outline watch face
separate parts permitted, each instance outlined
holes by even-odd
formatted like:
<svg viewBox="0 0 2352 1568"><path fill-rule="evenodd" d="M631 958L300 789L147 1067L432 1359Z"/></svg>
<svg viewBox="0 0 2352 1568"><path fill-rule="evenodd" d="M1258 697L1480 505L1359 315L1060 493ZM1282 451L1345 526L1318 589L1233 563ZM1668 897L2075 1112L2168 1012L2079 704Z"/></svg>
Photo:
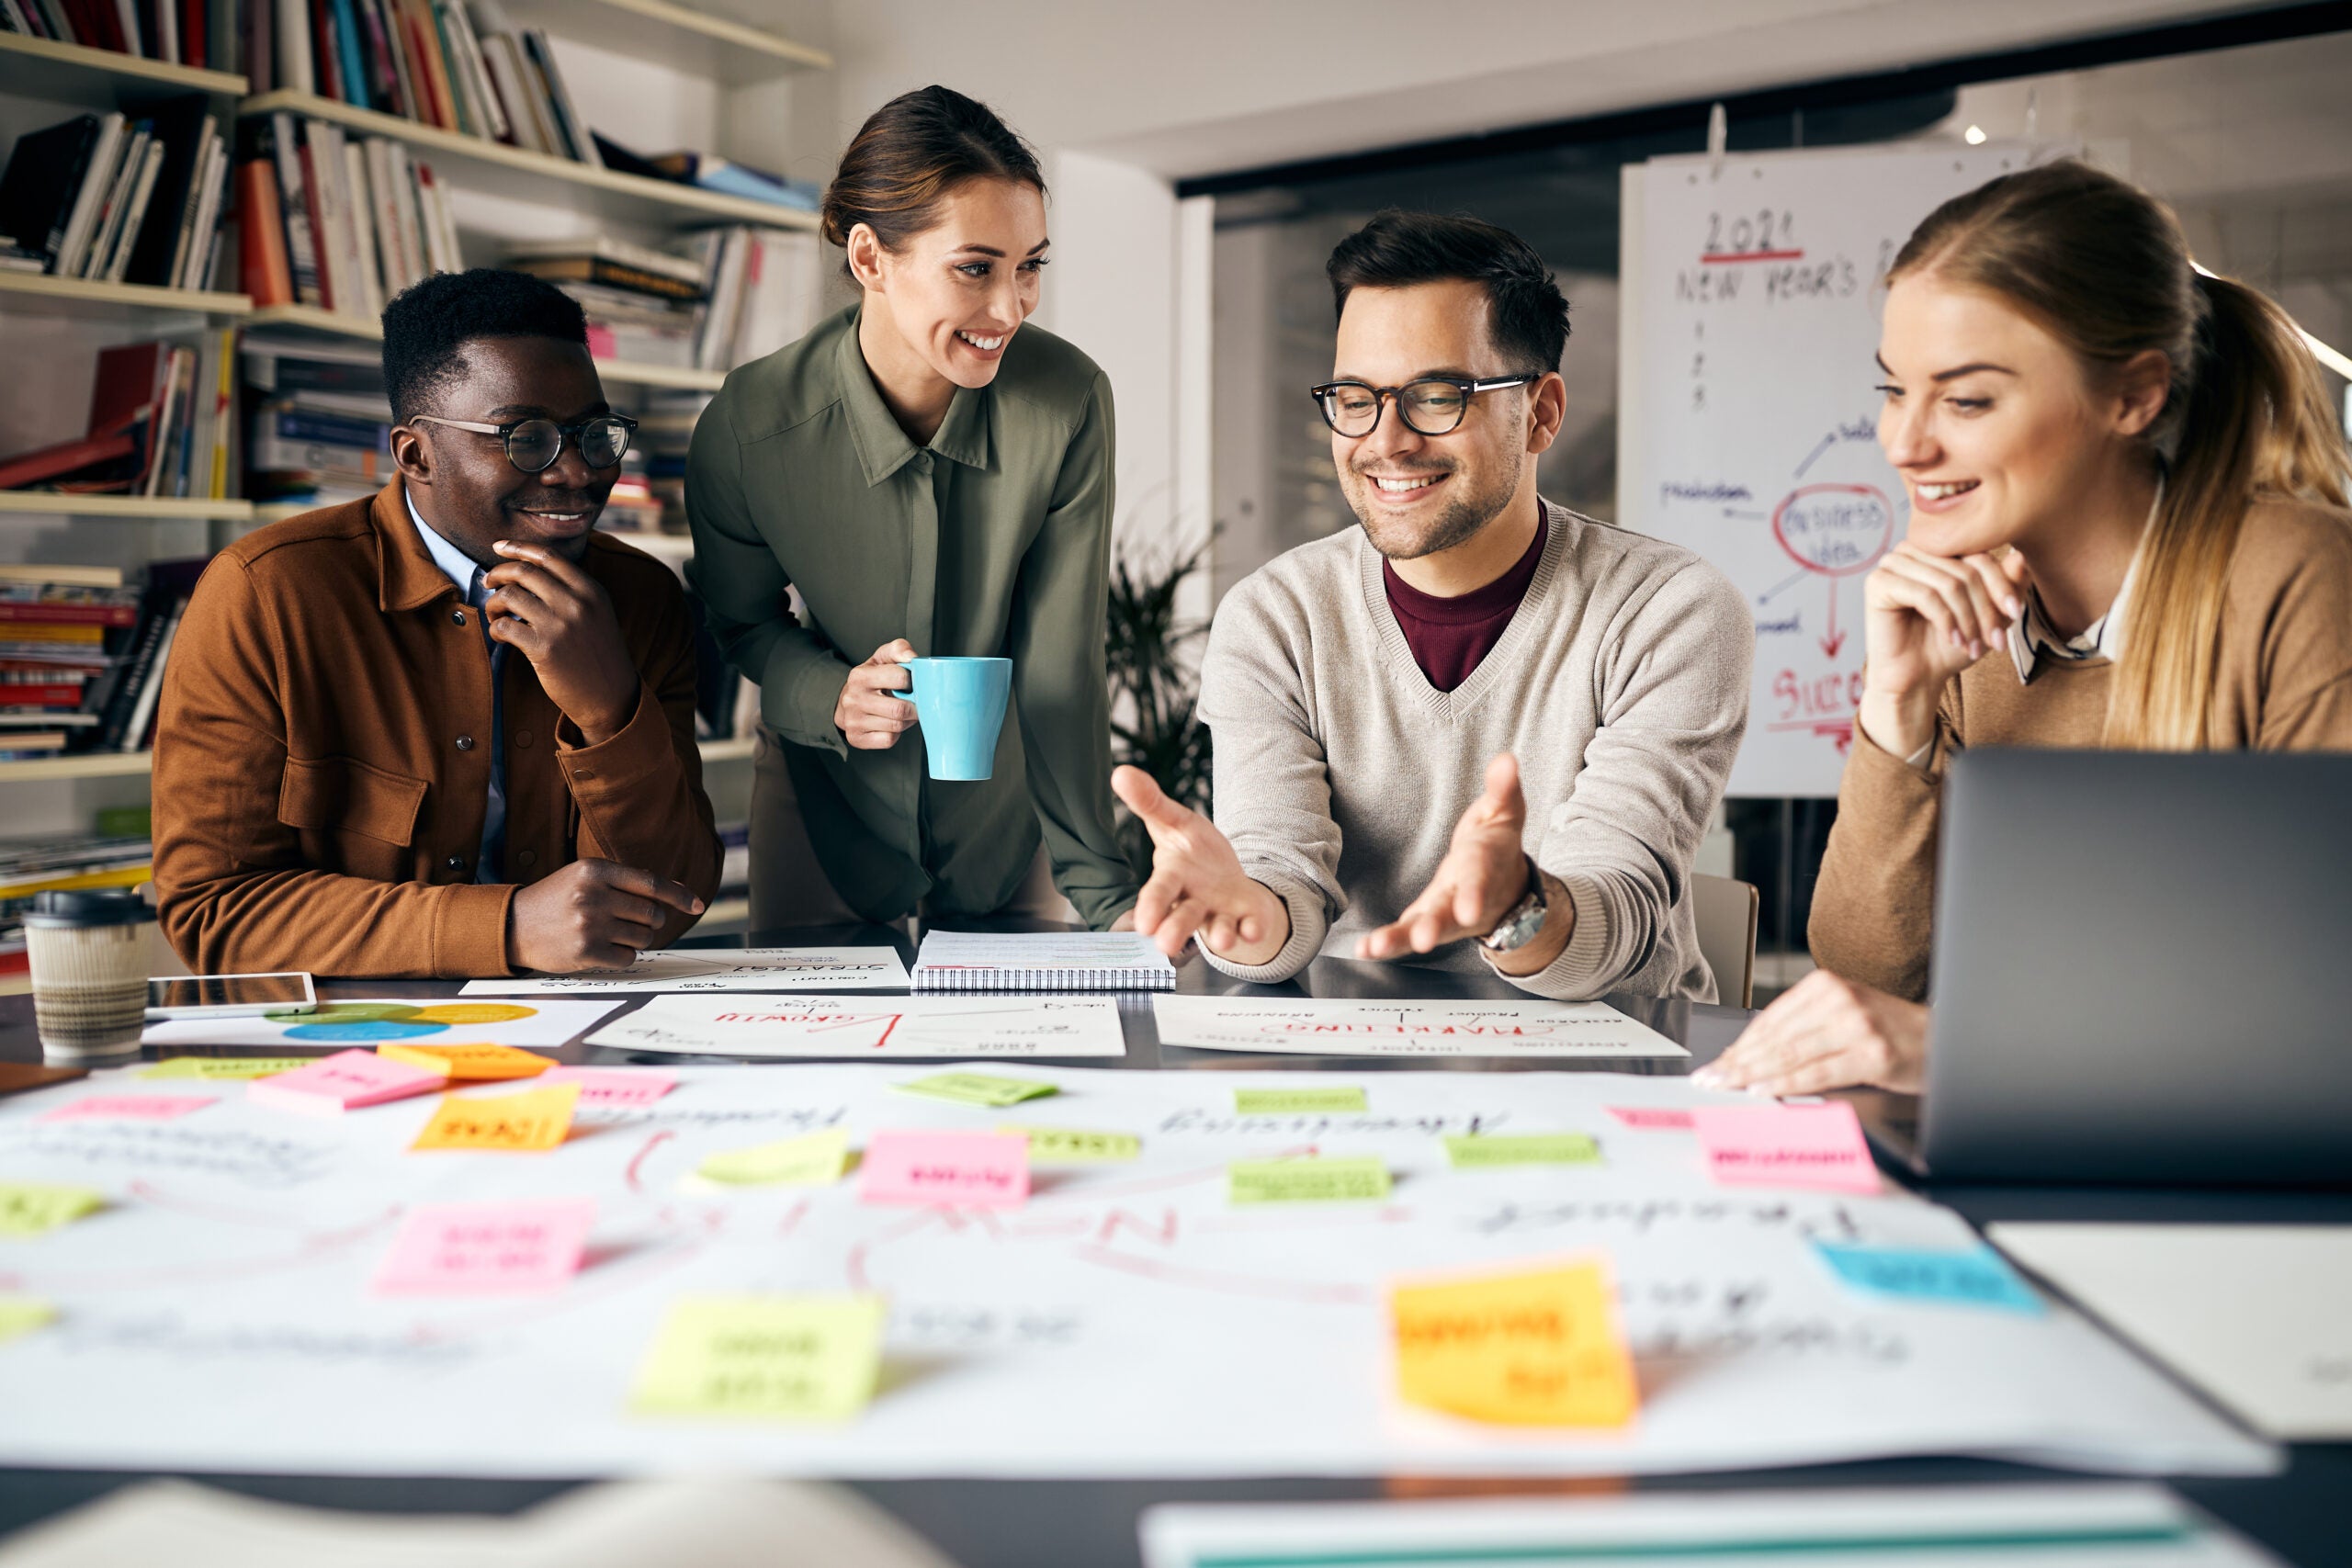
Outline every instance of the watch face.
<svg viewBox="0 0 2352 1568"><path fill-rule="evenodd" d="M1501 924L1481 941L1491 952L1512 952L1529 942L1541 929L1546 908L1537 895L1531 893L1507 915Z"/></svg>

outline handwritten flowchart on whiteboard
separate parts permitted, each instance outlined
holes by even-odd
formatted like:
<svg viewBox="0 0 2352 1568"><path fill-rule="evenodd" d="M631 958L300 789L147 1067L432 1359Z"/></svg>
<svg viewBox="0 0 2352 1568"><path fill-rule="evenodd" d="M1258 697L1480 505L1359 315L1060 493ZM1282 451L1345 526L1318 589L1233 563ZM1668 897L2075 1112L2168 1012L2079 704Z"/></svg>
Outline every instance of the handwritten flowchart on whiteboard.
<svg viewBox="0 0 2352 1568"><path fill-rule="evenodd" d="M1914 226L1946 199L2057 151L1990 143L1981 147L1657 159L1629 174L1623 274L1628 282L1619 482L1621 521L1702 553L1746 592L1758 635L1747 737L1729 783L1734 796L1835 795L1863 683L1862 580L1908 524L1903 487L1876 445L1879 315L1885 271Z"/></svg>

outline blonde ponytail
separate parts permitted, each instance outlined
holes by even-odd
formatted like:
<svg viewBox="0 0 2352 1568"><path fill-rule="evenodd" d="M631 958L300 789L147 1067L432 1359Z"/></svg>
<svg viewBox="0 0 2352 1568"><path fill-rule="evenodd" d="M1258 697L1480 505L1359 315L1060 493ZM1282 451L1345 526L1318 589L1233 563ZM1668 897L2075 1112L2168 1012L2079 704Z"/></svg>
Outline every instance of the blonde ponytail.
<svg viewBox="0 0 2352 1568"><path fill-rule="evenodd" d="M2006 299L2066 344L2098 377L2152 349L2163 353L2172 367L2165 406L2142 438L2165 492L2143 546L2102 742L2112 748L2185 750L2228 743L2212 730L2214 669L2228 569L2250 503L2264 494L2344 505L2352 467L2313 359L2285 311L2248 286L2197 273L2175 215L2147 192L2076 160L2064 160L1992 181L1939 207L1914 232L1890 267L1887 282L1925 271Z"/></svg>

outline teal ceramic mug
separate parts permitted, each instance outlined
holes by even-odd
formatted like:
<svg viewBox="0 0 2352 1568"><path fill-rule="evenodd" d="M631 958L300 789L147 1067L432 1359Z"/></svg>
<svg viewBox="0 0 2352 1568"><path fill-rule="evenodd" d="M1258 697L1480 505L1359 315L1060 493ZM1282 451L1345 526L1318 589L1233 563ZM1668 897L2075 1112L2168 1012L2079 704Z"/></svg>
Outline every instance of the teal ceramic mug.
<svg viewBox="0 0 2352 1568"><path fill-rule="evenodd" d="M899 694L915 706L928 757L930 778L944 781L983 781L991 777L995 746L1008 706L1012 661L1006 658L922 657L901 661L912 680L912 692Z"/></svg>

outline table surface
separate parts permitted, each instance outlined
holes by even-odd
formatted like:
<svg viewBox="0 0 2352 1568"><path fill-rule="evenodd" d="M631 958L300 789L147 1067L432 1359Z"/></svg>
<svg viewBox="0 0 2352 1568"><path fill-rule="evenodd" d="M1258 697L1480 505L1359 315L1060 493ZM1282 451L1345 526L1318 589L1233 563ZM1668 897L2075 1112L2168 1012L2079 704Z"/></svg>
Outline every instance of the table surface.
<svg viewBox="0 0 2352 1568"><path fill-rule="evenodd" d="M1192 1481L870 1481L853 1483L967 1568L1088 1568L1139 1562L1136 1519L1145 1506L1169 1501L1271 1501L1903 1484L2081 1478L2027 1466L1959 1459L1915 1459L1755 1472L1621 1479L1461 1481L1395 1476ZM2352 1193L1956 1186L1887 1171L1978 1224L2020 1219L2221 1223L2352 1223ZM2352 1444L2294 1444L2284 1473L2262 1479L2174 1479L2176 1490L2295 1564L2352 1563L2352 1534L2343 1500L2352 1496ZM514 1513L572 1483L417 1477L198 1475L199 1479L256 1495L316 1506L401 1512ZM1525 995L1493 976L1320 959L1295 981L1274 987L1247 986L1220 975L1193 956L1179 966L1179 992L1346 998L1518 998ZM1481 1071L1576 1070L1683 1074L1711 1060L1731 1043L1750 1014L1735 1008L1611 994L1605 1000L1686 1046L1689 1058L1574 1063L1541 1058L1445 1059L1444 1066ZM1161 1046L1147 995L1120 998L1126 1055L1069 1064L1136 1070L1408 1070L1433 1066L1428 1059L1245 1055ZM142 1472L0 1468L0 1536L144 1476ZM809 928L683 943L689 946L895 945L911 962L912 942L891 927ZM29 997L0 998L0 1066L40 1063ZM454 995L458 983L321 980L320 998ZM1908 1118L1916 1109L1905 1096L1852 1095L1866 1122ZM628 1061L628 1053L571 1042L557 1055L565 1062ZM959 929L1066 929L993 921L959 923Z"/></svg>

